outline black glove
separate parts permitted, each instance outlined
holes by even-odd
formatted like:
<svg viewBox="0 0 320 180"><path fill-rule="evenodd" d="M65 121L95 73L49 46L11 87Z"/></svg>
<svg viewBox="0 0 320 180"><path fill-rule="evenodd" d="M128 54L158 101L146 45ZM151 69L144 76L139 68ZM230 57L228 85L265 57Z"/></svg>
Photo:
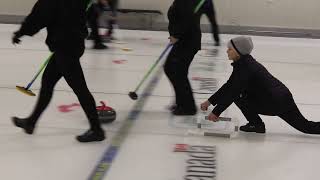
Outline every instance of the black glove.
<svg viewBox="0 0 320 180"><path fill-rule="evenodd" d="M22 41L19 39L23 36L18 32L20 31L18 31L14 33L12 39L12 44L15 44L13 45L18 44Z"/></svg>

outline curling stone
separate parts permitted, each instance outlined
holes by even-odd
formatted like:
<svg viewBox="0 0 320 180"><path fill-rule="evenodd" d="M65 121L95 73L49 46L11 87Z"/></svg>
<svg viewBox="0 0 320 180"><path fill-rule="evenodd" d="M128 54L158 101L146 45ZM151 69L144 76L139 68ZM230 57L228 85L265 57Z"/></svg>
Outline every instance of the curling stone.
<svg viewBox="0 0 320 180"><path fill-rule="evenodd" d="M99 102L102 104L101 106L97 106L98 117L101 123L109 123L113 122L116 118L116 112L112 107L106 106L106 104L102 101Z"/></svg>

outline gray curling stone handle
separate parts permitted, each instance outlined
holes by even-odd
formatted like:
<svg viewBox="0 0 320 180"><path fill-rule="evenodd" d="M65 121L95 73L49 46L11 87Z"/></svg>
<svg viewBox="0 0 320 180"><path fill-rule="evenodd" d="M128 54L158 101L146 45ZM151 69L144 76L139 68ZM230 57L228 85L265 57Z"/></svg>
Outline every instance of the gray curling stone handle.
<svg viewBox="0 0 320 180"><path fill-rule="evenodd" d="M222 121L231 122L231 118L225 117L220 117L219 116L218 121ZM205 120L208 120L208 116L205 116Z"/></svg>

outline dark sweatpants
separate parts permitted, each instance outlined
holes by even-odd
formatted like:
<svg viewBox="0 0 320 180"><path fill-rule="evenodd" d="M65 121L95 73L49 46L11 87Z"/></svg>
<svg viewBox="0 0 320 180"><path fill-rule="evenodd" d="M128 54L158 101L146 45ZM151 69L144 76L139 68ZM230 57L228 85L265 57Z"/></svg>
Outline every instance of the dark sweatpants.
<svg viewBox="0 0 320 180"><path fill-rule="evenodd" d="M116 24L116 20L112 19L111 19L109 20L108 21L108 29L107 36L111 36L113 33L113 32L114 27L112 26Z"/></svg>
<svg viewBox="0 0 320 180"><path fill-rule="evenodd" d="M207 17L211 25L211 28L214 40L216 41L214 42L220 42L219 35L219 29L217 24L215 12L214 7L212 0L207 0L209 1L205 3L202 9L203 15L204 13Z"/></svg>
<svg viewBox="0 0 320 180"><path fill-rule="evenodd" d="M101 10L99 10L99 8L97 4L93 4L89 9L87 14L88 18L88 23L91 29L90 37L91 35L93 39L95 44L101 44L102 42L101 36L99 34L99 23L98 25L99 18L101 14Z"/></svg>
<svg viewBox="0 0 320 180"><path fill-rule="evenodd" d="M297 106L292 96L288 95L286 102L286 107L290 107L286 110L282 111L277 110L277 109L274 104L262 104L265 102L258 103L254 103L247 98L247 96L239 98L239 99L235 101L235 104L239 107L243 114L249 122L249 123L254 124L260 124L264 121L260 118L258 114L273 116L278 116L284 120L290 125L296 129L304 133L309 134L320 134L320 122L317 122L309 121L302 115Z"/></svg>
<svg viewBox="0 0 320 180"><path fill-rule="evenodd" d="M42 79L40 92L39 97L37 103L33 112L29 118L31 122L35 125L37 121L42 113L46 108L51 100L56 83L63 77L71 88L72 88L85 112L86 115L89 120L90 124L92 130L100 130L101 128L97 113L95 101L87 86L83 72L80 63L79 59L79 55L73 55L64 53L58 51L53 55L46 68L43 74Z"/></svg>
<svg viewBox="0 0 320 180"><path fill-rule="evenodd" d="M185 110L192 110L196 109L195 102L193 95L192 89L190 83L188 79L188 73L189 67L197 51L191 48L187 48L181 47L180 41L173 46L173 47L167 58L167 59L164 65L164 69L165 73L169 79L174 89L176 97L176 105L181 108Z"/></svg>
<svg viewBox="0 0 320 180"><path fill-rule="evenodd" d="M113 0L109 2L109 6L113 17L115 18L117 17L118 1L119 0ZM116 24L116 19L109 19L108 22L108 31L107 35L110 36L111 36L113 32L113 27L114 29L113 25Z"/></svg>

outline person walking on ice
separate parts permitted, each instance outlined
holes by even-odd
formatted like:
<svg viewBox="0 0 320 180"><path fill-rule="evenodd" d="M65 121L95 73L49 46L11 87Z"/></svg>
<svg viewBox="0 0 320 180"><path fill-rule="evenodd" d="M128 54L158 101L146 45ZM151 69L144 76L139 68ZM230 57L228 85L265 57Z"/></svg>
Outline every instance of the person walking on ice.
<svg viewBox="0 0 320 180"><path fill-rule="evenodd" d="M197 1L191 0L174 0L168 11L168 15L169 23L168 27L170 43L173 44L172 50L170 52L164 64L164 71L170 82L174 90L175 96L175 102L170 108L172 114L180 116L181 115L195 115L197 112L197 110L190 82L188 78L189 68L196 54L201 48L201 41L200 18L200 12L194 13L194 9L197 5Z"/></svg>
<svg viewBox="0 0 320 180"><path fill-rule="evenodd" d="M85 48L84 41L88 34L86 24L86 11L89 1L81 0L38 0L34 6L30 14L26 17L19 30L15 32L12 38L12 44L20 44L20 38L25 35L32 36L45 27L47 30L47 35L46 42L51 52L54 52L42 76L41 87L39 97L34 110L30 116L26 118L13 117L12 120L15 126L22 128L27 134L33 134L37 122L41 115L47 107L52 97L55 85L63 77L79 99L81 105L85 112L90 124L90 129L82 135L75 137L80 142L84 142L101 141L105 139L105 135L104 131L101 127L96 108L96 104L94 99L87 86L79 59L83 55Z"/></svg>

